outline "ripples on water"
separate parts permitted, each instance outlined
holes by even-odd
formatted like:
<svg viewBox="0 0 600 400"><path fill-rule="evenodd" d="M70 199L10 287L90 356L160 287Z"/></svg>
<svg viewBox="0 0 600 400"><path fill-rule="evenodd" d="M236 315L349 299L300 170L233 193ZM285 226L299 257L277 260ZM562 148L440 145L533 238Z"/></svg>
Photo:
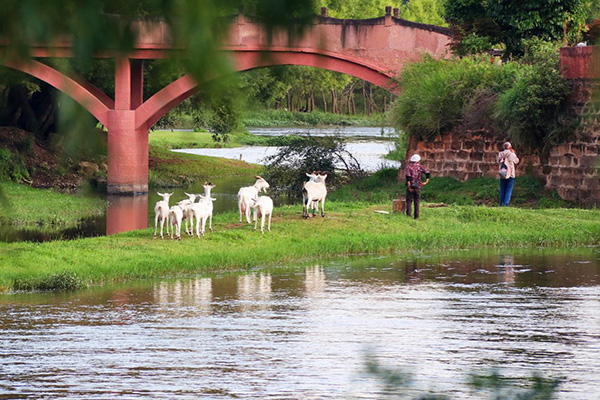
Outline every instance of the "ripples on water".
<svg viewBox="0 0 600 400"><path fill-rule="evenodd" d="M598 254L587 251L585 256L536 253L508 257L493 255L472 259L462 256L405 260L391 258L346 260L293 269L137 284L126 287L97 288L73 294L17 294L0 296L0 398L229 398L315 399L382 398L380 382L364 374L366 354L375 354L382 364L413 373L413 394L431 388L454 399L479 398L466 385L469 373L486 373L493 367L519 382L537 372L546 377L561 380L559 399L599 398L600 384L600 275Z"/></svg>

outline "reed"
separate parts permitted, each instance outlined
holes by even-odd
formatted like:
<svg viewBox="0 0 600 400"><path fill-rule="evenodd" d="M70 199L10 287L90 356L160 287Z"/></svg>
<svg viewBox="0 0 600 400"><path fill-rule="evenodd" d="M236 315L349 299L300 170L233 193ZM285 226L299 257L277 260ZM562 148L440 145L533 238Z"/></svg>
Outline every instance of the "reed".
<svg viewBox="0 0 600 400"><path fill-rule="evenodd" d="M227 213L216 215L214 221L214 231L202 239L185 238L180 242L168 240L152 239L152 230L148 229L103 237L51 242L39 244L28 243L0 244L0 289L6 291L21 288L36 288L34 282L47 282L50 277L60 274L74 281L92 285L136 279L183 276L283 265L300 261L352 254L396 254L410 252L430 252L456 249L595 246L600 244L600 213L596 210L568 209L546 209L542 210L468 206L453 206L437 208L424 208L420 219L416 221L400 214L381 214L373 211L390 209L390 203L332 202L327 205L327 216L302 220L300 206L286 206L275 210L271 232L264 235L253 231L249 225L237 225L238 213Z"/></svg>

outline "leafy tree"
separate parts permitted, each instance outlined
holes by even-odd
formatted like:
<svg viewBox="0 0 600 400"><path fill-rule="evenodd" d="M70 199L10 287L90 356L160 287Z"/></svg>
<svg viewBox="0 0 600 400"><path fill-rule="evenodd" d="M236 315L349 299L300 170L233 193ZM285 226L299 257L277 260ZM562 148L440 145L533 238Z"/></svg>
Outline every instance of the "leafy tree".
<svg viewBox="0 0 600 400"><path fill-rule="evenodd" d="M447 23L444 18L444 4L443 0L412 0L407 2L400 7L400 17L404 19L421 23L430 24L440 26L447 26Z"/></svg>
<svg viewBox="0 0 600 400"><path fill-rule="evenodd" d="M505 57L524 55L524 40L538 38L547 41L561 41L566 31L567 38L571 43L580 39L583 27L592 7L592 0L559 0L540 2L536 0L524 0L520 1L504 0L445 0L444 6L447 20L454 26L457 39L455 43L455 48L459 54L469 53L469 49L460 49L464 38L468 38L472 35L483 37L493 45L499 45L505 47Z"/></svg>

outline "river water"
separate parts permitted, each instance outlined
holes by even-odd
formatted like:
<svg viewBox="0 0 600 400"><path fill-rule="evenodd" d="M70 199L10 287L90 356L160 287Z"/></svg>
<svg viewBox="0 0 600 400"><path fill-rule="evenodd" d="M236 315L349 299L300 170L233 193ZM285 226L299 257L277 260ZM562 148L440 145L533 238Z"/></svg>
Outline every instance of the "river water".
<svg viewBox="0 0 600 400"><path fill-rule="evenodd" d="M426 256L350 258L286 268L95 288L72 294L13 294L0 296L0 398L134 399L139 398L174 399L218 398L277 399L378 399L402 393L408 398L431 391L454 399L491 398L468 387L469 374L489 374L494 367L519 390L533 374L560 381L557 399L600 399L600 269L600 251L594 248L560 252L512 251L450 254L445 256ZM413 374L410 387L385 387L377 377L365 373L366 356L375 356L384 367Z"/></svg>

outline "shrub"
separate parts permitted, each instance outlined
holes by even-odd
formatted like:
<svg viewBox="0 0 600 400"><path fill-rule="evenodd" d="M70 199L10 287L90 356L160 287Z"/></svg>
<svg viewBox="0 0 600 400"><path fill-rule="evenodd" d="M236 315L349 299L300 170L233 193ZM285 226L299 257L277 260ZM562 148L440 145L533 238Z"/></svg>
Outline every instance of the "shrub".
<svg viewBox="0 0 600 400"><path fill-rule="evenodd" d="M338 163L342 164L344 175L352 180L362 178L365 174L358 162L345 148L345 140L340 136L336 135L321 137L307 135L303 136L290 136L286 145L282 146L277 154L267 157L265 171L263 175L274 187L291 195L299 195L303 182L307 180L305 174L314 171L327 171L333 173ZM329 174L327 182L333 186L343 178L341 174Z"/></svg>
<svg viewBox="0 0 600 400"><path fill-rule="evenodd" d="M85 282L74 273L64 271L59 273L53 274L46 277L35 280L26 280L16 279L13 284L13 290L36 291L73 291L82 289L86 287Z"/></svg>
<svg viewBox="0 0 600 400"><path fill-rule="evenodd" d="M527 54L518 62L506 62L501 64L486 56L446 60L435 60L429 57L406 67L399 82L403 90L393 106L392 119L395 126L409 135L426 141L460 126L466 130L483 130L508 136L515 144L530 152L543 151L550 145L564 141L569 133L575 131L577 124L575 116L568 112L565 105L571 90L569 82L560 74L558 53L555 45L535 40L526 42Z"/></svg>
<svg viewBox="0 0 600 400"><path fill-rule="evenodd" d="M431 140L436 135L447 132L464 121L465 108L469 101L485 88L491 93L496 93L508 85L515 72L512 66L504 67L492 62L488 59L472 58L445 60L436 60L426 55L423 61L412 64L405 68L399 83L403 90L395 103L391 116L394 125L409 135L425 140Z"/></svg>
<svg viewBox="0 0 600 400"><path fill-rule="evenodd" d="M30 178L25 159L20 154L12 152L6 148L0 148L0 181L19 181Z"/></svg>

